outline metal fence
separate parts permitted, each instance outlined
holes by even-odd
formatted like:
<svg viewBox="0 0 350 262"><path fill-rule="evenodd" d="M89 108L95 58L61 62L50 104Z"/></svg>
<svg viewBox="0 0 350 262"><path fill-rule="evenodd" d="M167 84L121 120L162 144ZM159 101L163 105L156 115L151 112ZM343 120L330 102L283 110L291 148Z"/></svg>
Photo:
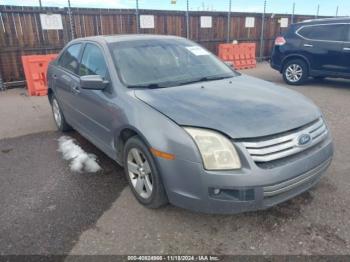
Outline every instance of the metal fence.
<svg viewBox="0 0 350 262"><path fill-rule="evenodd" d="M250 13L203 11L167 11L139 9L98 9L76 8L32 7L4 6L0 7L0 80L6 83L24 80L24 76L21 61L21 55L58 53L65 44L74 38L96 35L121 34L130 34L134 33L175 35L189 38L197 42L217 55L218 44L235 40L242 42L255 42L257 46L257 57L264 58L269 57L275 37L284 32L286 28L281 26L281 18L288 18L288 23L301 21L307 19L314 18L314 16L296 15L292 14L288 15L263 13ZM59 14L62 18L63 30L43 30L40 20L40 14ZM143 28L139 18L146 15L151 15L154 20L154 28ZM247 27L247 17L254 20L254 27ZM209 18L210 26L203 26L203 17Z"/></svg>

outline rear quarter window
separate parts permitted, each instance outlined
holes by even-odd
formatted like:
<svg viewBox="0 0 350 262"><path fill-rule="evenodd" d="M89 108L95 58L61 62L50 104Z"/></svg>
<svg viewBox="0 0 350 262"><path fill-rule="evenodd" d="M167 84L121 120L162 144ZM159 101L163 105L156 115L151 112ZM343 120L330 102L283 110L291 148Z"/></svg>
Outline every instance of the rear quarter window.
<svg viewBox="0 0 350 262"><path fill-rule="evenodd" d="M313 25L301 27L297 32L298 34L304 38L311 40L333 41L347 41L348 25L346 24L331 24L329 25Z"/></svg>

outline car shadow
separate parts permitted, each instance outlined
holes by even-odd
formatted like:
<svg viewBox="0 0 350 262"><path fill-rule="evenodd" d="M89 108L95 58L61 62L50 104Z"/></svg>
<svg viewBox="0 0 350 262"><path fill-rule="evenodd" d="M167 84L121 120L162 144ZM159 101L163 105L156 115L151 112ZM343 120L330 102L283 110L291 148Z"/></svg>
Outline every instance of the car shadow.
<svg viewBox="0 0 350 262"><path fill-rule="evenodd" d="M345 89L349 89L350 91L350 80L348 79L338 79L330 78L327 78L323 79L309 79L306 84L310 86L311 85L319 87L330 88Z"/></svg>
<svg viewBox="0 0 350 262"><path fill-rule="evenodd" d="M62 159L61 153L57 151L58 147L58 138L63 134L56 132L46 132L15 138L0 140L0 236L0 246L1 254L68 254L78 240L82 232L94 226L103 213L111 207L127 184L122 168L115 163L85 139L75 132L66 134L75 138L77 142L86 152L95 154L103 170L97 174L77 173L71 173L68 162Z"/></svg>

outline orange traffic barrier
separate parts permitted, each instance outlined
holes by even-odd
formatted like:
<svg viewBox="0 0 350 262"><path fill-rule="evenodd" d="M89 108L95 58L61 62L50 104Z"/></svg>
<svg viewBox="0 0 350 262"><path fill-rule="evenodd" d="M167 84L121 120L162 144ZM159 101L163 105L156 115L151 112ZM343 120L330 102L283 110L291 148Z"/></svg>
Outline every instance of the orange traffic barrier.
<svg viewBox="0 0 350 262"><path fill-rule="evenodd" d="M30 96L42 96L47 95L47 75L46 77L47 72L48 64L57 57L57 54L51 54L47 55L30 55L21 57L27 84L28 94Z"/></svg>
<svg viewBox="0 0 350 262"><path fill-rule="evenodd" d="M242 69L255 68L256 66L256 44L254 43L243 43L239 44L220 44L219 47L219 58L220 58L224 61L228 61L232 63L236 69Z"/></svg>
<svg viewBox="0 0 350 262"><path fill-rule="evenodd" d="M219 50L219 57L225 61L231 61L233 58L233 46L230 44L221 44Z"/></svg>

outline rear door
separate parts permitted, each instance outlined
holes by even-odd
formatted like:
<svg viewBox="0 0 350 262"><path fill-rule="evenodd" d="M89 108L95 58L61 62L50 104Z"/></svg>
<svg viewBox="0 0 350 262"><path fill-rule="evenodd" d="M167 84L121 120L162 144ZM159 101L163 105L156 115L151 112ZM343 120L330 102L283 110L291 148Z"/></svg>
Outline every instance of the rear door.
<svg viewBox="0 0 350 262"><path fill-rule="evenodd" d="M319 24L317 25L306 25L297 30L297 33L303 40L301 44L301 48L303 55L307 57L310 62L311 69L313 74L337 75L341 72L345 70L344 65L340 63L343 53L343 45L346 38L348 24Z"/></svg>
<svg viewBox="0 0 350 262"><path fill-rule="evenodd" d="M54 78L56 95L63 111L65 117L68 122L75 127L77 125L79 116L76 110L75 105L74 94L76 89L79 88L80 83L80 79L78 74L79 62L81 54L82 48L82 43L77 43L69 46L62 54L59 59L57 64L57 68L52 76Z"/></svg>

